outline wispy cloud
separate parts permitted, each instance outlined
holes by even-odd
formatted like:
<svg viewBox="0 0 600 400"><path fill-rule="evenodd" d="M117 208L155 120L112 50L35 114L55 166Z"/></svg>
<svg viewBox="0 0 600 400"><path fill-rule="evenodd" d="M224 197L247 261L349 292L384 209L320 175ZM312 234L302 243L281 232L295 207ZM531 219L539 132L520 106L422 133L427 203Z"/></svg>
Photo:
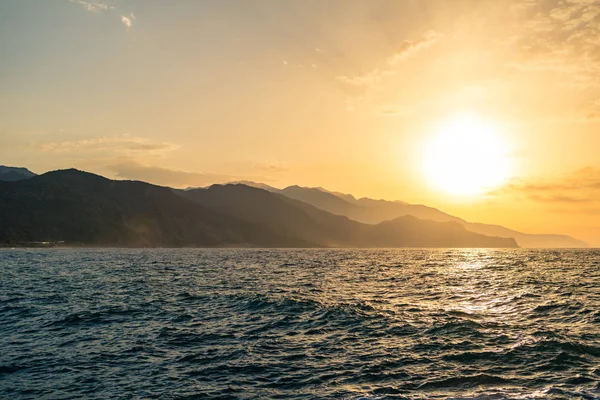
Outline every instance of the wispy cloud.
<svg viewBox="0 0 600 400"><path fill-rule="evenodd" d="M381 81L384 77L395 74L395 66L400 63L412 57L421 50L431 46L442 39L443 35L433 30L428 30L421 39L415 41L409 40L405 40L398 48L395 52L386 59L381 67L372 70L366 73L352 76L338 76L337 79L347 84L355 86L367 86L375 84Z"/></svg>
<svg viewBox="0 0 600 400"><path fill-rule="evenodd" d="M128 28L130 28L132 25L132 20L129 18L125 16L121 16L121 22Z"/></svg>
<svg viewBox="0 0 600 400"><path fill-rule="evenodd" d="M571 84L584 86L595 85L600 85L600 11L600 3L596 0L517 0L517 11L522 15L513 29L514 34L505 41L512 47L513 60L509 61L510 66L523 70L542 70L559 72L569 79Z"/></svg>
<svg viewBox="0 0 600 400"><path fill-rule="evenodd" d="M175 150L180 146L165 142L158 142L139 137L127 135L121 135L119 136L111 136L97 137L77 140L55 141L50 141L33 143L31 147L45 152L58 153L97 152L104 152L108 151L115 152L119 154L136 154L149 153L156 154L168 152Z"/></svg>
<svg viewBox="0 0 600 400"><path fill-rule="evenodd" d="M119 161L105 166L105 167L114 172L118 178L127 179L139 180L161 185L175 187L201 187L217 183L227 183L233 181L241 181L245 180L256 181L269 181L265 177L257 176L244 176L214 173L194 172L169 168L144 163L131 159Z"/></svg>
<svg viewBox="0 0 600 400"><path fill-rule="evenodd" d="M570 203L577 203L600 204L600 169L595 167L587 167L565 174L554 179L523 182L514 182L506 187L495 192L496 195L513 195L522 196L530 200L541 203L565 204Z"/></svg>
<svg viewBox="0 0 600 400"><path fill-rule="evenodd" d="M98 13L101 12L114 11L113 15L120 11L115 7L107 4L103 2L99 2L80 0L68 0L72 3L82 6L86 11ZM133 23L136 19L136 15L132 12L126 15L120 14L120 20L122 24L129 28L133 27Z"/></svg>
<svg viewBox="0 0 600 400"><path fill-rule="evenodd" d="M600 119L600 99L597 99L588 106L582 111L581 116L584 119L593 120Z"/></svg>
<svg viewBox="0 0 600 400"><path fill-rule="evenodd" d="M134 13L133 12L128 15L130 16L121 16L121 21L127 28L131 28L133 24L133 22L136 18Z"/></svg>
<svg viewBox="0 0 600 400"><path fill-rule="evenodd" d="M443 38L442 34L433 30L429 30L424 34L422 38L416 41L406 40L402 43L394 54L388 58L387 63L393 66L413 56L421 50L431 46Z"/></svg>
<svg viewBox="0 0 600 400"><path fill-rule="evenodd" d="M283 164L279 162L263 161L253 162L252 168L260 171L271 172L283 172L288 171L288 168L283 165Z"/></svg>
<svg viewBox="0 0 600 400"><path fill-rule="evenodd" d="M86 10L91 12L95 12L106 11L110 9L114 9L115 8L104 3L96 2L89 2L82 0L69 0L73 3L81 5Z"/></svg>
<svg viewBox="0 0 600 400"><path fill-rule="evenodd" d="M237 178L233 176L224 174L202 173L167 168L159 166L146 164L133 160L128 160L105 166L109 169L113 171L118 178L146 181L156 184L176 187L203 186L210 184L227 182Z"/></svg>

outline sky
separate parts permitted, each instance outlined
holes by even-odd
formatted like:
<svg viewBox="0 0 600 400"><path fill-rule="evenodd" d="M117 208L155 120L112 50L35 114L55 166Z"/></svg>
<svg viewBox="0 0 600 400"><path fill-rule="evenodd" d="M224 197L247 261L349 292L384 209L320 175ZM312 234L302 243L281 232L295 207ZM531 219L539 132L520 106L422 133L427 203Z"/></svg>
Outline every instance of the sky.
<svg viewBox="0 0 600 400"><path fill-rule="evenodd" d="M26 167L37 173L73 167L117 179L134 179L177 188L240 180L253 180L279 187L296 184L370 197L430 205L471 221L499 224L530 233L567 233L600 247L600 2L596 0L288 0L223 0L201 1L116 0L100 2L79 0L0 0L0 164ZM476 194L456 196L433 184L423 164L435 138L462 115L474 116L502 140L509 166L501 183ZM453 160L477 152L477 146L466 144ZM441 160L434 167L444 170Z"/></svg>

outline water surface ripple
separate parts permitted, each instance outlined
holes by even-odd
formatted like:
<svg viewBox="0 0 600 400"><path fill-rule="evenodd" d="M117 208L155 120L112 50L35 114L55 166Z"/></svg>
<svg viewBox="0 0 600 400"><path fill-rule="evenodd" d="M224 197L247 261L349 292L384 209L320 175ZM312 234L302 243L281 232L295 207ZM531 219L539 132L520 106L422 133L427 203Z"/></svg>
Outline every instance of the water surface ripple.
<svg viewBox="0 0 600 400"><path fill-rule="evenodd" d="M600 250L334 250L184 249L137 250L107 249L0 250L0 398L25 399L116 398L217 399L600 399Z"/></svg>

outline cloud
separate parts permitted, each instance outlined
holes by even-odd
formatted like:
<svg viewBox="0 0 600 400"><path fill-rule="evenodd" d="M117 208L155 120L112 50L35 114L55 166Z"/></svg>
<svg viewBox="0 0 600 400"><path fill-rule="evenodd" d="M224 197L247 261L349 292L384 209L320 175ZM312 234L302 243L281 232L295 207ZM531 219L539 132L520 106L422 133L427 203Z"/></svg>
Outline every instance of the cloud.
<svg viewBox="0 0 600 400"><path fill-rule="evenodd" d="M600 204L600 168L592 167L587 167L561 176L553 180L546 180L531 182L514 182L506 187L493 193L497 195L514 195L523 196L527 199L541 203L550 203L561 204L574 203L579 204L586 203L593 204L597 203Z"/></svg>
<svg viewBox="0 0 600 400"><path fill-rule="evenodd" d="M347 84L354 86L370 86L378 83L386 76L395 74L395 71L391 70L385 70L375 69L371 71L361 75L353 76L338 76L337 79Z"/></svg>
<svg viewBox="0 0 600 400"><path fill-rule="evenodd" d="M222 183L230 181L238 178L230 175L207 173L199 173L167 168L158 166L144 164L133 160L128 160L105 166L110 170L115 172L116 176L123 179L129 179L145 181L160 185L179 187L196 187L203 186L215 183Z"/></svg>
<svg viewBox="0 0 600 400"><path fill-rule="evenodd" d="M128 17L124 16L121 16L121 21L127 28L131 28L132 24L132 19Z"/></svg>
<svg viewBox="0 0 600 400"><path fill-rule="evenodd" d="M133 154L137 155L144 154L151 154L155 155L176 150L180 146L165 142L158 142L139 137L127 135L109 136L99 137L77 140L55 141L47 141L34 143L30 146L43 152L56 153L97 152L103 152L110 151L122 155Z"/></svg>
<svg viewBox="0 0 600 400"><path fill-rule="evenodd" d="M175 187L202 187L217 183L226 183L234 181L271 181L267 178L259 176L242 176L225 174L193 172L146 164L131 159L116 162L105 166L115 173L118 178L144 181L160 185Z"/></svg>
<svg viewBox="0 0 600 400"><path fill-rule="evenodd" d="M591 120L600 119L600 99L598 99L593 102L587 107L583 110L582 115L583 119Z"/></svg>
<svg viewBox="0 0 600 400"><path fill-rule="evenodd" d="M283 172L288 171L288 168L284 166L279 162L259 161L258 162L254 162L252 167L257 170L269 172Z"/></svg>
<svg viewBox="0 0 600 400"><path fill-rule="evenodd" d="M518 22L511 31L516 32L511 36L507 38L506 42L512 49L513 58L508 65L523 70L559 72L569 78L571 84L577 86L600 85L600 3L596 0L521 0L516 2L518 12L520 17Z"/></svg>
<svg viewBox="0 0 600 400"><path fill-rule="evenodd" d="M86 10L91 12L95 12L106 11L110 9L114 9L115 8L104 3L94 2L88 2L81 0L69 0L73 3L81 5Z"/></svg>
<svg viewBox="0 0 600 400"><path fill-rule="evenodd" d="M442 39L443 35L433 30L429 30L424 34L422 38L416 41L406 40L400 45L396 51L385 60L383 67L374 69L364 74L352 76L338 76L337 79L347 84L354 86L369 86L380 82L386 76L395 74L394 66L412 57L420 51L431 46Z"/></svg>
<svg viewBox="0 0 600 400"><path fill-rule="evenodd" d="M86 10L92 12L103 12L117 10L116 7L107 5L106 3L81 0L68 0L72 3L77 4L81 6ZM131 28L136 17L134 13L130 11L129 15L121 15L120 20L127 28Z"/></svg>
<svg viewBox="0 0 600 400"><path fill-rule="evenodd" d="M419 51L431 46L443 38L442 34L433 30L428 30L419 41L406 40L402 43L394 54L388 58L387 63L393 66L415 55Z"/></svg>

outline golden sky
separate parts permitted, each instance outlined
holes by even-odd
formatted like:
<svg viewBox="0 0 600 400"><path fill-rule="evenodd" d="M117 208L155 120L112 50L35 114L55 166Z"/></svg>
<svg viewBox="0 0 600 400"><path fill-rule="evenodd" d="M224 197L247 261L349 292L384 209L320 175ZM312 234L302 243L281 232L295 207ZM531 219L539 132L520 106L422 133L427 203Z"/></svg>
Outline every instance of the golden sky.
<svg viewBox="0 0 600 400"><path fill-rule="evenodd" d="M500 224L531 233L566 233L600 246L600 7L598 0L439 0L165 1L143 0L94 2L81 0L42 2L25 0L0 3L0 164L28 167L36 173L72 166L114 178L135 179L179 187L247 179L282 187L287 185L318 186L348 194L428 204L471 221ZM477 152L481 130L493 130L507 166L503 178L481 191L459 195L447 190L457 172L442 168ZM477 120L467 144L453 150L454 158L433 163L434 173L450 173L447 185L431 177L431 150L455 121L467 115ZM493 174L485 168L494 155L482 157L480 173Z"/></svg>

